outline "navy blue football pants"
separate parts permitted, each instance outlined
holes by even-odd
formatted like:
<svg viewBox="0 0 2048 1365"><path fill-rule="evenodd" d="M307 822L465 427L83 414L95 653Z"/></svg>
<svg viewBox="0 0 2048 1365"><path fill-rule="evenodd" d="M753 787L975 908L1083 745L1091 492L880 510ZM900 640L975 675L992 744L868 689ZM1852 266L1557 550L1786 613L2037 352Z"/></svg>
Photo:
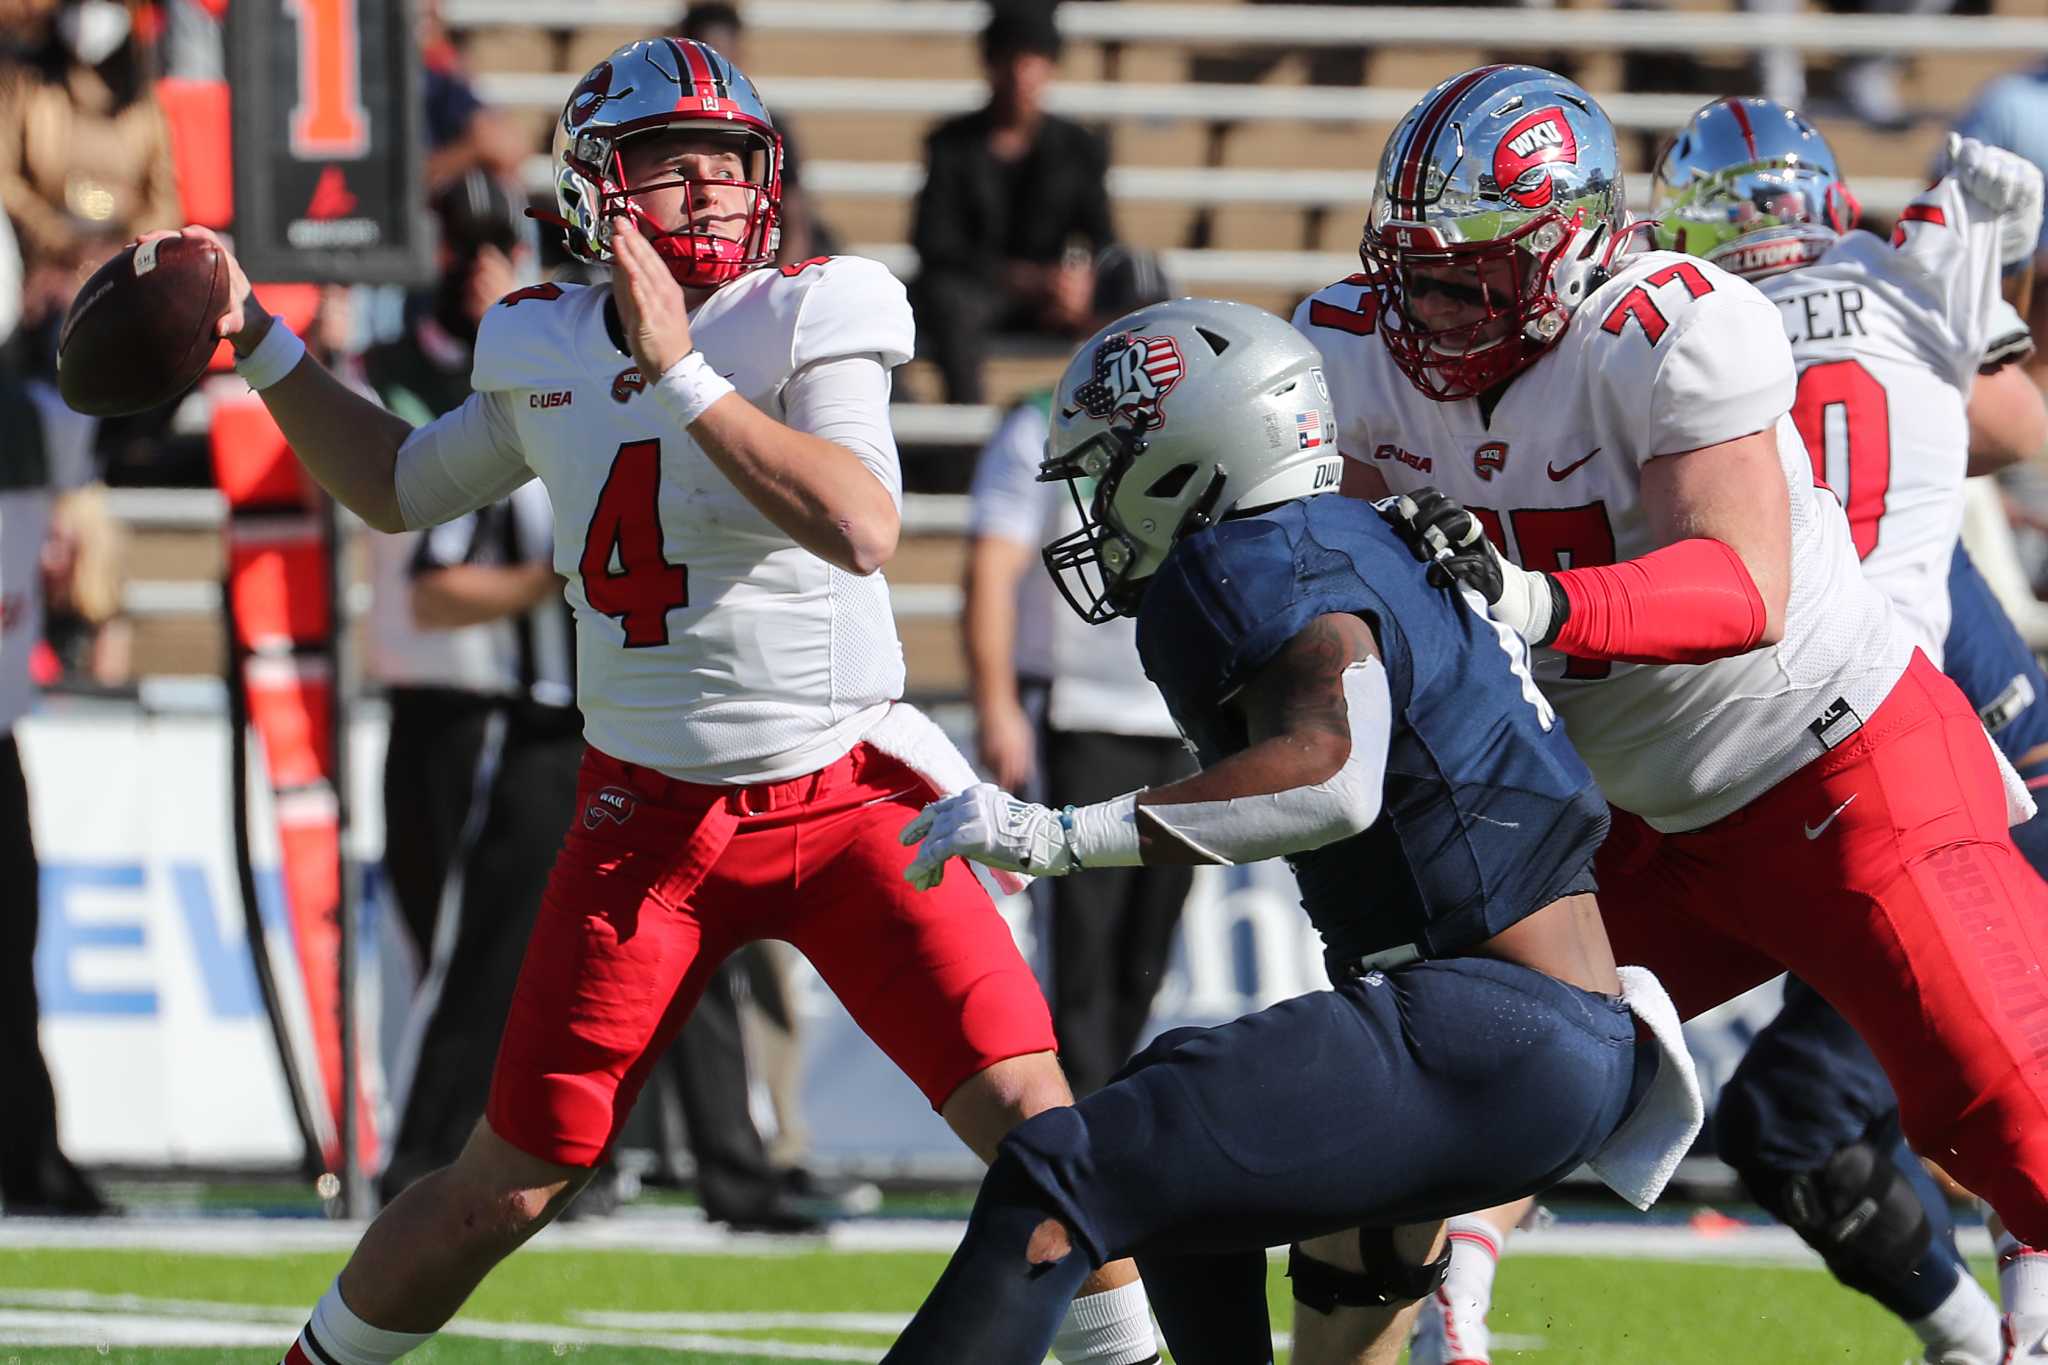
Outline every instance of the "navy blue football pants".
<svg viewBox="0 0 2048 1365"><path fill-rule="evenodd" d="M1759 1035L1721 1094L1714 1127L1718 1154L1735 1168L1796 1174L1817 1170L1846 1145L1865 1139L1888 1146L1920 1196L1935 1234L1928 1254L1871 1291L1885 1306L1909 1321L1931 1313L1953 1289L1961 1266L1947 1201L1898 1135L1896 1095L1874 1056L1840 1014L1805 983L1788 977L1784 1006ZM1944 670L1969 699L2006 755L2029 784L2048 780L2048 679L1960 543L1953 557L1949 585L1953 615L1944 647ZM2048 877L2048 818L2039 817L2011 831L2015 845L2037 872Z"/></svg>
<svg viewBox="0 0 2048 1365"><path fill-rule="evenodd" d="M1656 1069L1654 1044L1637 1044L1634 1022L1618 999L1583 992L1534 971L1489 959L1458 958L1369 975L1213 1028L1171 1030L1140 1052L1110 1085L1074 1105L1038 1114L1010 1133L984 1182L961 1248L886 1361L1040 1365L1080 1281L1102 1261L1134 1254L1178 1365L1253 1365L1271 1359L1264 1248L1341 1230L1429 1221L1545 1189L1596 1152L1634 1105ZM1052 1265L1031 1266L1024 1255L1033 1230L1048 1217L1068 1225L1076 1251Z"/></svg>

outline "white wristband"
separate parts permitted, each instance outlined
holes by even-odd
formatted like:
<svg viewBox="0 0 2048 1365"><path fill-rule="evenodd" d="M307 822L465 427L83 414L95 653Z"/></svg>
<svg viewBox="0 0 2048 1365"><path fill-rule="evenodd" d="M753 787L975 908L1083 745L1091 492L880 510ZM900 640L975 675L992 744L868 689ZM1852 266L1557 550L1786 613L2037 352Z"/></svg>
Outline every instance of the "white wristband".
<svg viewBox="0 0 2048 1365"><path fill-rule="evenodd" d="M684 428L694 424L710 406L726 395L735 392L734 386L715 372L701 352L692 350L660 377L653 390L656 399Z"/></svg>
<svg viewBox="0 0 2048 1365"><path fill-rule="evenodd" d="M1069 852L1077 868L1139 865L1142 861L1135 810L1137 790L1107 801L1082 807L1068 806L1060 814L1061 823L1066 832Z"/></svg>
<svg viewBox="0 0 2048 1365"><path fill-rule="evenodd" d="M245 357L238 357L235 362L236 371L252 389L260 392L278 383L294 370L306 353L305 343L286 324L282 318L273 316L271 327L253 351Z"/></svg>

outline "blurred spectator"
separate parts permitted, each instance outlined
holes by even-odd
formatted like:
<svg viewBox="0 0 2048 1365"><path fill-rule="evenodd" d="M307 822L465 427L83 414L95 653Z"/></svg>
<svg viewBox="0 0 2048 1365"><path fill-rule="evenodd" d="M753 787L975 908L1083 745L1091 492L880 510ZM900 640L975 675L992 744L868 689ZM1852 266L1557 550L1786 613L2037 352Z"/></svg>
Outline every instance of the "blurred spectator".
<svg viewBox="0 0 2048 1365"><path fill-rule="evenodd" d="M34 964L39 917L38 867L30 828L28 792L13 728L29 709L33 695L28 663L41 626L41 562L53 495L81 485L90 477L93 422L70 411L49 386L0 370L0 418L10 436L0 447L0 889L0 1053L0 1204L9 1215L97 1215L111 1209L60 1149L53 1084L40 1049Z"/></svg>
<svg viewBox="0 0 2048 1365"><path fill-rule="evenodd" d="M1113 241L1104 142L1080 125L1046 112L1044 102L1062 46L1051 4L1009 0L994 7L980 44L991 95L987 107L942 123L926 140L927 177L916 204L913 239L921 261L913 295L921 341L941 371L949 402L981 402L988 335L992 332L1031 332L1068 338L1086 330L1094 289L1094 256Z"/></svg>
<svg viewBox="0 0 2048 1365"><path fill-rule="evenodd" d="M151 59L131 24L131 10L117 0L67 0L50 14L21 61L0 75L0 198L19 236L26 269L24 320L29 327L62 315L79 282L122 242L142 232L180 224L180 207L165 121L151 94Z"/></svg>
<svg viewBox="0 0 2048 1365"><path fill-rule="evenodd" d="M40 38L44 23L57 6L58 0L0 0L0 58L18 61Z"/></svg>
<svg viewBox="0 0 2048 1365"><path fill-rule="evenodd" d="M995 782L1014 793L1041 786L1080 802L1107 799L1136 786L1174 781L1193 769L1163 700L1141 670L1130 617L1089 627L1063 602L1040 561L1041 546L1081 526L1065 485L1036 482L1048 432L1050 394L1026 398L1009 413L980 455L972 484L964 625L981 764ZM1097 870L1051 883L1050 993L1062 1064L1078 1097L1102 1086L1141 1042L1193 874L1187 867L1146 866ZM1165 282L1147 258L1126 256L1104 274L1102 321L1168 295Z"/></svg>
<svg viewBox="0 0 2048 1365"><path fill-rule="evenodd" d="M1901 62L1889 54L1865 54L1838 58L1833 71L1836 96L1849 113L1873 127L1890 131L1903 130L1913 122L1899 91ZM1806 85L1806 52L1783 45L1766 47L1758 56L1761 93L1782 104L1811 112L1824 112L1826 105L1808 99ZM1823 8L1830 12L1881 15L1937 15L1953 10L1956 0L1823 0ZM1802 0L1744 0L1744 9L1759 13L1799 13L1806 8Z"/></svg>
<svg viewBox="0 0 2048 1365"><path fill-rule="evenodd" d="M438 0L424 0L417 26L422 57L427 155L424 180L431 190L476 167L509 182L518 184L526 150L516 124L501 112L484 104L471 85L460 56L441 19Z"/></svg>
<svg viewBox="0 0 2048 1365"><path fill-rule="evenodd" d="M123 686L131 680L132 630L121 608L123 533L107 507L103 489L94 484L62 495L55 503L41 561L45 608L44 637L49 674L37 680L44 687L63 681L107 688Z"/></svg>
<svg viewBox="0 0 2048 1365"><path fill-rule="evenodd" d="M788 265L837 251L837 243L829 229L818 218L801 184L801 160L792 121L770 110L783 145L781 235L777 262ZM725 0L699 0L687 8L680 23L679 37L704 42L730 59L743 71L750 70L744 47L744 30L738 10Z"/></svg>

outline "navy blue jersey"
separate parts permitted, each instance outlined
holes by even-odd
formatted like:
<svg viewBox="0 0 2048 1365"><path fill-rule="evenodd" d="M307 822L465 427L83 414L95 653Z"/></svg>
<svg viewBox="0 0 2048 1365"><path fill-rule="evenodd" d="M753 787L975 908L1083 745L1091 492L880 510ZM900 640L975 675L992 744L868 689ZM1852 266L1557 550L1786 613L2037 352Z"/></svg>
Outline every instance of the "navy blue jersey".
<svg viewBox="0 0 2048 1365"><path fill-rule="evenodd" d="M1221 524L1177 544L1147 588L1137 626L1143 664L1205 767L1248 746L1244 726L1225 702L1313 620L1327 614L1356 614L1372 626L1387 670L1393 717L1381 818L1356 836L1290 858L1309 914L1333 963L1411 943L1429 957L1458 954L1538 910L1582 877L1607 828L1606 806L1558 719L1529 677L1523 644L1453 590L1433 587L1415 556L1368 502L1323 494Z"/></svg>
<svg viewBox="0 0 2048 1365"><path fill-rule="evenodd" d="M2048 677L1960 542L1953 552L1949 584L1952 617L1944 646L1944 670L1959 686L2007 757L2030 783L2048 769Z"/></svg>

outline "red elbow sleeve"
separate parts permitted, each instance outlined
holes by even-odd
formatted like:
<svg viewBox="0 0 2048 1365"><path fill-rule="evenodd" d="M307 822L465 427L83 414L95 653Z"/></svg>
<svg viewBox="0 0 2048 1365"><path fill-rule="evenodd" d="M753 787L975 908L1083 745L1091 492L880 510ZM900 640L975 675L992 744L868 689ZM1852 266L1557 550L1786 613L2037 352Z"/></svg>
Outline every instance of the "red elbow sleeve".
<svg viewBox="0 0 2048 1365"><path fill-rule="evenodd" d="M1767 620L1766 606L1746 565L1734 550L1721 540L1693 537L1621 563L1560 571L1554 575L1571 608L1551 647L1574 657L1641 663L1702 663L1748 651L1762 639Z"/></svg>

